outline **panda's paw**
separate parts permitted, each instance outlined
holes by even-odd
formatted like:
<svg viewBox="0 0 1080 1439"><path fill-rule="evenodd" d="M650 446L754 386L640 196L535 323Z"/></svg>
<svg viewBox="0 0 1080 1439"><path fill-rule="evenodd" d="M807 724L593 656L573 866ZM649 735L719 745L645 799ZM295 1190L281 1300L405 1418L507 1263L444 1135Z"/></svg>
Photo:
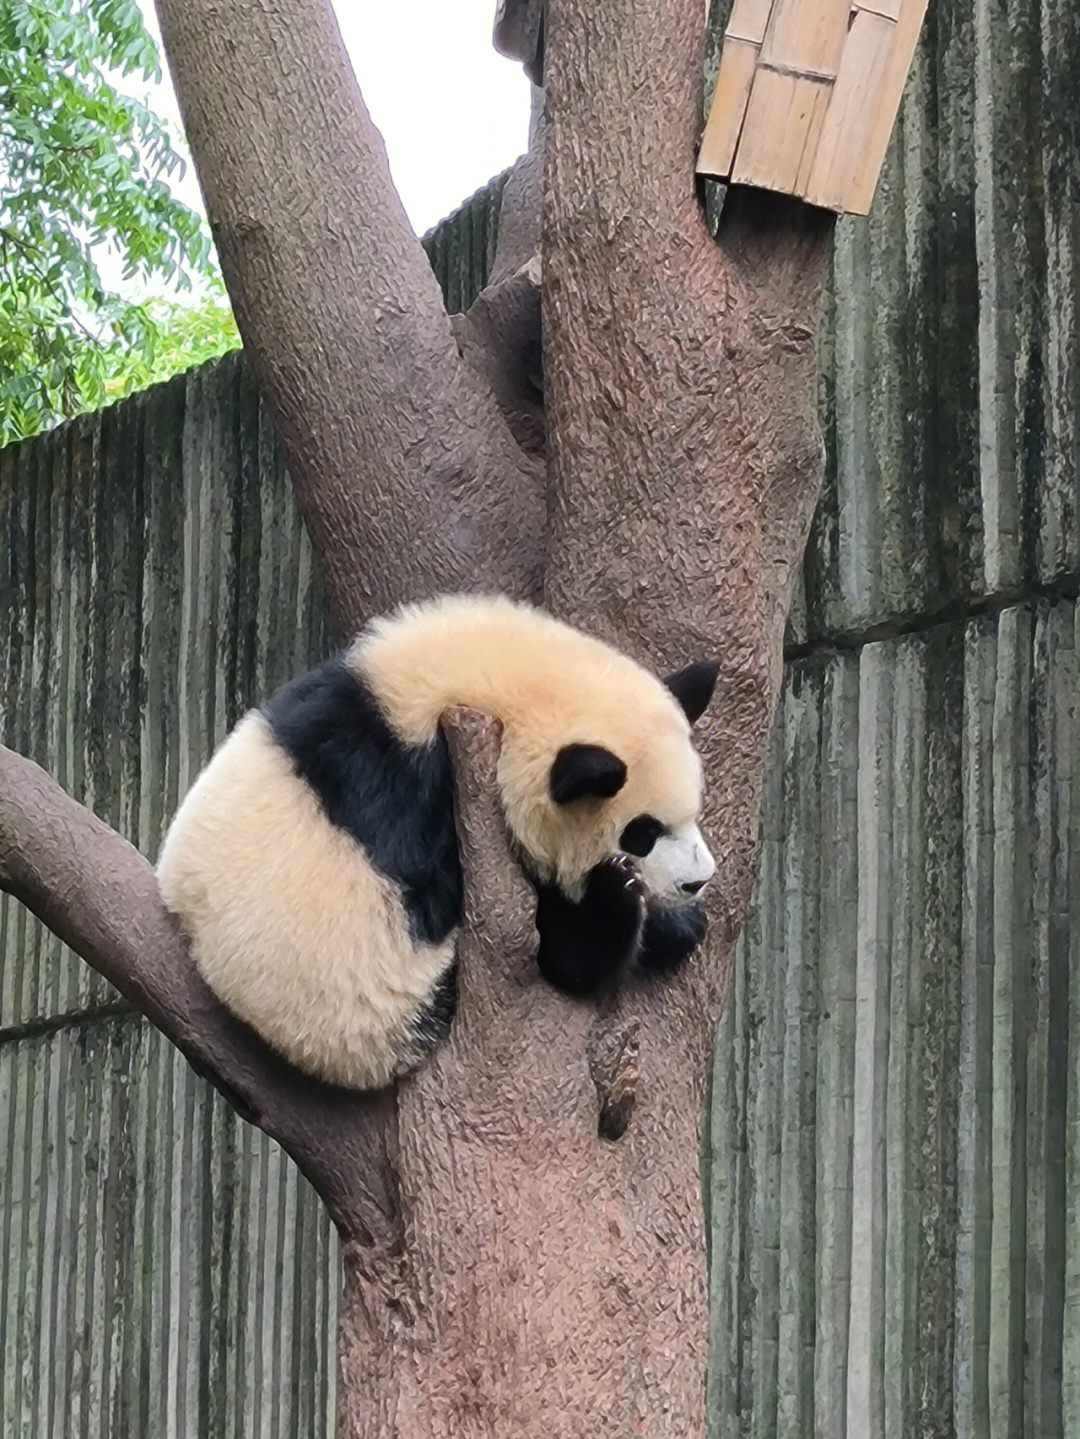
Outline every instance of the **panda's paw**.
<svg viewBox="0 0 1080 1439"><path fill-rule="evenodd" d="M594 922L616 942L630 949L639 938L645 921L647 894L645 884L631 864L620 856L599 863L591 872L586 887L584 901L594 918Z"/></svg>
<svg viewBox="0 0 1080 1439"><path fill-rule="evenodd" d="M586 888L586 897L591 900L602 900L612 903L620 903L623 895L644 903L646 891L644 883L631 862L623 856L615 856L596 865L590 873Z"/></svg>
<svg viewBox="0 0 1080 1439"><path fill-rule="evenodd" d="M641 943L647 911L645 886L631 866L615 860L598 864L588 875L580 899L570 899L554 885L538 885L536 919L539 941L537 956L540 972L547 981L562 992L580 997L595 995L607 989L631 968Z"/></svg>

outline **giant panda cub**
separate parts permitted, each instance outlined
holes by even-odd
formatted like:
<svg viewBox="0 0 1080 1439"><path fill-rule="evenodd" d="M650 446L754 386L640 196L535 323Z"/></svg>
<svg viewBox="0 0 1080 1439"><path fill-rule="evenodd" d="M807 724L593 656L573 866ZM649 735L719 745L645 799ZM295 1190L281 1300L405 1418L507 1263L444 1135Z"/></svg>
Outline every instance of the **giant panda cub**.
<svg viewBox="0 0 1080 1439"><path fill-rule="evenodd" d="M453 775L438 720L453 705L484 711L502 726L497 781L506 824L537 893L538 967L547 981L571 995L592 995L632 971L665 972L679 964L703 937L706 920L696 896L715 868L699 829L703 770L689 731L712 695L717 666L696 663L664 683L618 651L532 608L497 597L457 596L411 606L370 624L347 651L293 682L240 721L196 780L166 834L157 872L163 900L189 937L195 964L223 1004L301 1069L355 1089L377 1087L415 1066L445 1034L453 1011L455 934L462 911L462 882L454 817Z"/></svg>

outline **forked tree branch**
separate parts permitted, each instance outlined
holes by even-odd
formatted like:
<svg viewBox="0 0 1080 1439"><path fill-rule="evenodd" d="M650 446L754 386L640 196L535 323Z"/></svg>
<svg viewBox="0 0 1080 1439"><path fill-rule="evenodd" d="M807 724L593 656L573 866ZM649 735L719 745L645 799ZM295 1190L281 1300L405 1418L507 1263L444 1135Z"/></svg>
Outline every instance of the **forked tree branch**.
<svg viewBox="0 0 1080 1439"><path fill-rule="evenodd" d="M163 35L228 288L261 389L269 401L302 509L323 569L332 619L340 636L349 636L364 618L422 594L479 585L522 593L536 592L542 527L542 495L484 377L462 359L434 277L391 182L384 146L359 93L329 0L251 0L243 6L212 0L157 0Z"/></svg>
<svg viewBox="0 0 1080 1439"><path fill-rule="evenodd" d="M580 1433L584 1414L602 1431L701 1434L705 1322L696 1144L703 1081L722 981L749 892L764 753L776 693L786 599L821 478L814 414L814 326L831 225L791 203L762 203L747 226L728 215L721 247L709 239L695 195L692 152L698 123L704 8L700 0L546 0L547 135L542 304L550 491L537 483L527 354L502 378L471 351L498 348L523 314L535 327L534 225L508 226L492 288L462 327L463 361L428 269L391 188L381 145L357 94L327 0L159 0L165 35L239 321L277 421L340 630L419 592L481 584L532 594L541 576L549 607L659 666L711 655L722 661L717 703L700 733L710 785L706 826L718 850L711 937L703 952L662 987L630 986L600 1007L571 1003L537 979L531 915L498 818L491 728L451 730L466 881L461 1007L447 1042L392 1098L352 1096L305 1081L228 1018L200 982L143 860L27 763L0 751L0 886L16 895L144 1011L233 1102L282 1142L325 1198L347 1240L342 1321L342 1433ZM535 195L536 165L520 170L516 188ZM438 1352L440 1384L422 1362Z"/></svg>

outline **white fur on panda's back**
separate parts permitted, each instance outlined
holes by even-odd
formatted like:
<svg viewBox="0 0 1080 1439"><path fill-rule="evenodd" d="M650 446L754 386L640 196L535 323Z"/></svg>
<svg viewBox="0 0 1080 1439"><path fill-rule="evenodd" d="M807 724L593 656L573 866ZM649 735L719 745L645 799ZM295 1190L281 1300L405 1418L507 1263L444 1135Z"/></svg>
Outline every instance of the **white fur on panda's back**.
<svg viewBox="0 0 1080 1439"><path fill-rule="evenodd" d="M197 779L166 834L157 871L163 900L190 938L193 959L221 1002L303 1070L359 1089L383 1085L409 1065L415 1047L411 1024L453 957L454 937L439 945L414 944L396 887L372 868L358 842L330 823L309 786L295 774L291 759L274 740L265 717L254 711L242 720Z"/></svg>

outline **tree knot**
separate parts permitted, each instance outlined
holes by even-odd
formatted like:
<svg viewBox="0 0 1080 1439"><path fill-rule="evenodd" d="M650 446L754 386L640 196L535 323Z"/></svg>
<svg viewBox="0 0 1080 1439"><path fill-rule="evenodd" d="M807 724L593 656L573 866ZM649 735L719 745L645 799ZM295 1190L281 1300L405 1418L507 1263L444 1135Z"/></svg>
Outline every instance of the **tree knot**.
<svg viewBox="0 0 1080 1439"><path fill-rule="evenodd" d="M639 1046L640 1019L614 1021L600 1016L591 1029L587 1045L587 1056L590 1074L597 1092L598 1102L598 1136L615 1142L626 1132L635 1105L639 1076Z"/></svg>

